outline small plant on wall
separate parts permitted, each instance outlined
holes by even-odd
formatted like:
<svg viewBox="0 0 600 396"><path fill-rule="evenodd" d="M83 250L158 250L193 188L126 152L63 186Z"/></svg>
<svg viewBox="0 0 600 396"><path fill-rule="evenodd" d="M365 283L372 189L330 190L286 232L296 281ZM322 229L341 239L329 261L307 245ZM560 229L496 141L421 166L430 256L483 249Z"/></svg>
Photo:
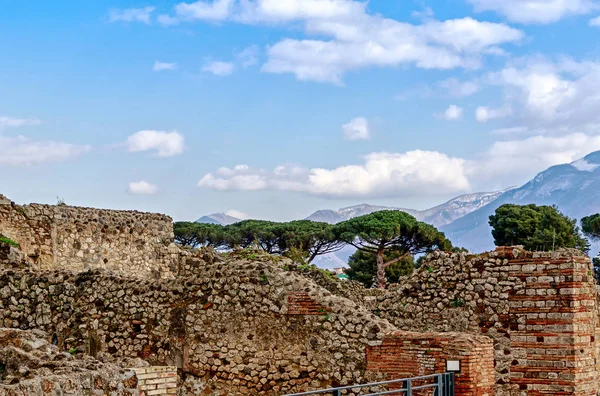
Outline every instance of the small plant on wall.
<svg viewBox="0 0 600 396"><path fill-rule="evenodd" d="M14 247L18 248L19 246L19 244L13 240L0 234L0 244L7 244Z"/></svg>

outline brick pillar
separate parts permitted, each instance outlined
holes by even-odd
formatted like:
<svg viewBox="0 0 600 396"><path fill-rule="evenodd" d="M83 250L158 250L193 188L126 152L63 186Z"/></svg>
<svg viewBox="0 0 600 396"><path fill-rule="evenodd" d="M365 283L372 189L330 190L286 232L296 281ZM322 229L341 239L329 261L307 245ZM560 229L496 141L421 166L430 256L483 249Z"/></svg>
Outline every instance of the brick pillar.
<svg viewBox="0 0 600 396"><path fill-rule="evenodd" d="M510 261L510 276L519 278L525 286L516 290L509 296L511 323L510 341L514 359L510 367L511 382L518 384L520 391L527 391L527 396L559 395L594 396L598 387L598 375L596 369L595 327L596 317L595 283L589 258L584 256L566 257L563 253L562 257L536 257Z"/></svg>

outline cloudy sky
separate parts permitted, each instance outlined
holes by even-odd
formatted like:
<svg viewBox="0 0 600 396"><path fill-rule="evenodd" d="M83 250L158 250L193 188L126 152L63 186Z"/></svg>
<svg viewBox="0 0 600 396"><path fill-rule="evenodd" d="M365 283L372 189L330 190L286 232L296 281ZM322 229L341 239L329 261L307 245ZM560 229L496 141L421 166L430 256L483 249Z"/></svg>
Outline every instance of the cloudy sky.
<svg viewBox="0 0 600 396"><path fill-rule="evenodd" d="M58 196L69 204L165 212L178 220L195 219L206 213L230 211L236 215L279 220L304 217L316 209L341 207L364 202L424 209L461 193L499 189L521 184L550 165L569 162L600 148L600 0L325 0L105 1L17 2L0 0L0 168L0 192L20 203L35 202L55 203Z"/></svg>

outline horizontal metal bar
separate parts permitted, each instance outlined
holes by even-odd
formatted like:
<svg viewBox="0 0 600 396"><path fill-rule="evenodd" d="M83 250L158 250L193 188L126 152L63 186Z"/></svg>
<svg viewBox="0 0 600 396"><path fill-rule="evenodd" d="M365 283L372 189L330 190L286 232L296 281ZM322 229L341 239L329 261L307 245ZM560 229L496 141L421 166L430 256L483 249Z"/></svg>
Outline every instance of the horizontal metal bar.
<svg viewBox="0 0 600 396"><path fill-rule="evenodd" d="M410 378L406 378L394 380L373 383L361 384L346 386L342 387L330 388L314 391L304 392L284 395L287 396L292 396L315 395L325 393L331 393L338 390L345 390L375 386L392 384L400 382L405 382L409 380L413 381L427 379L435 378L444 374L433 374L435 375L430 375ZM436 386L436 384L432 384L430 385L424 385L427 387ZM422 387L413 387L413 389L418 389Z"/></svg>
<svg viewBox="0 0 600 396"><path fill-rule="evenodd" d="M398 393L407 391L407 388L401 388L403 389L399 389L388 391L384 391L373 393L362 395L365 396L371 396L386 395ZM437 388L437 384L428 384L430 385L415 386L411 387L412 391L429 388Z"/></svg>

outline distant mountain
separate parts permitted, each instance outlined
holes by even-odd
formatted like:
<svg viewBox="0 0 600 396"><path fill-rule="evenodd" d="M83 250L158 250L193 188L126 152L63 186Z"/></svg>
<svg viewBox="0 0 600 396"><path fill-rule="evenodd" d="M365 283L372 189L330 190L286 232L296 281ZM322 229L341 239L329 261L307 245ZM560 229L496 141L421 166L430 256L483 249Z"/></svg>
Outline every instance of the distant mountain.
<svg viewBox="0 0 600 396"><path fill-rule="evenodd" d="M344 208L337 210L319 210L307 217L307 220L330 223L330 224L334 224L356 217L364 215L383 210L401 210L411 214L417 213L415 210L372 205L366 204L362 204Z"/></svg>
<svg viewBox="0 0 600 396"><path fill-rule="evenodd" d="M320 210L307 217L308 220L325 222L333 224L356 217L382 210L399 210L404 211L414 216L419 220L433 225L439 227L449 224L456 220L489 204L509 190L502 191L466 194L450 200L445 203L432 208L420 211L410 209L370 205L364 204L348 207L337 210ZM315 263L318 267L331 269L336 266L341 267L345 267L349 257L356 251L354 247L348 246L338 252L320 256L315 259Z"/></svg>
<svg viewBox="0 0 600 396"><path fill-rule="evenodd" d="M482 207L492 202L508 190L503 191L466 194L455 198L445 203L432 208L420 211L411 209L370 205L366 204L362 204L336 210L319 210L306 218L308 220L325 222L333 224L360 216L383 210L397 210L404 211L414 216L419 220L433 225L439 227L451 223L457 219Z"/></svg>
<svg viewBox="0 0 600 396"><path fill-rule="evenodd" d="M490 203L468 214L441 228L455 245L462 246L474 252L478 252L493 249L494 245L488 221L489 217L500 206L507 203L518 204L557 205L561 212L570 217L578 219L591 214L600 212L600 151L590 154L579 160L571 163L554 166L540 173L533 179L521 187L507 191Z"/></svg>
<svg viewBox="0 0 600 396"><path fill-rule="evenodd" d="M228 225L236 223L242 220L228 215L224 213L215 213L208 215L204 216L195 221L201 223Z"/></svg>

